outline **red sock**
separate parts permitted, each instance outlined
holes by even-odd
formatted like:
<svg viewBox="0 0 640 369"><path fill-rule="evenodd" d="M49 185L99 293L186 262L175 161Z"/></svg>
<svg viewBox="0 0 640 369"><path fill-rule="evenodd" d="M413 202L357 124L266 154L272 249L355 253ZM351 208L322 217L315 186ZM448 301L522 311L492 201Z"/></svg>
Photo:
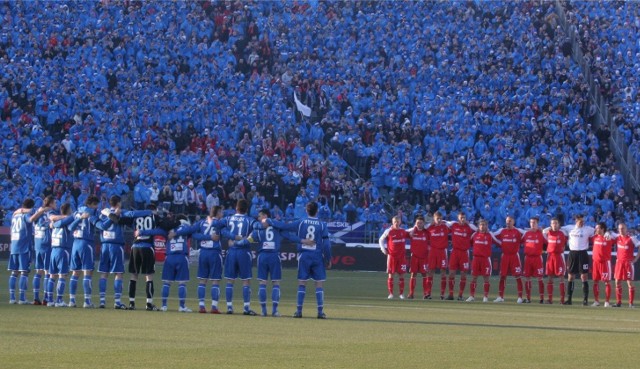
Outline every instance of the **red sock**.
<svg viewBox="0 0 640 369"><path fill-rule="evenodd" d="M629 287L629 304L633 305L634 303L635 292L635 288L636 287L633 286Z"/></svg>
<svg viewBox="0 0 640 369"><path fill-rule="evenodd" d="M404 292L405 282L404 277L400 277L399 280L399 292L401 296Z"/></svg>
<svg viewBox="0 0 640 369"><path fill-rule="evenodd" d="M599 302L599 282L595 281L594 280L593 286L594 300L597 302Z"/></svg>
<svg viewBox="0 0 640 369"><path fill-rule="evenodd" d="M426 295L431 295L432 288L433 284L433 278L429 276L427 279Z"/></svg>
<svg viewBox="0 0 640 369"><path fill-rule="evenodd" d="M455 277L451 277L451 275L448 280L449 292L449 296L453 297L454 293L455 283Z"/></svg>
<svg viewBox="0 0 640 369"><path fill-rule="evenodd" d="M552 282L553 281L548 281L547 284L547 289L548 299L551 303L553 299L554 285Z"/></svg>
<svg viewBox="0 0 640 369"><path fill-rule="evenodd" d="M422 282L423 288L423 292L426 297L427 294L428 285L427 281L427 277L424 277L423 275Z"/></svg>
<svg viewBox="0 0 640 369"><path fill-rule="evenodd" d="M605 300L606 302L610 302L611 292L611 284L608 280L605 284Z"/></svg>
<svg viewBox="0 0 640 369"><path fill-rule="evenodd" d="M443 274L441 278L441 296L444 296L446 292L447 279L446 275Z"/></svg>
<svg viewBox="0 0 640 369"><path fill-rule="evenodd" d="M393 277L389 277L387 283L388 290L389 294L393 294Z"/></svg>
<svg viewBox="0 0 640 369"><path fill-rule="evenodd" d="M565 301L565 283L563 279L559 284L560 295L561 303L564 303Z"/></svg>
<svg viewBox="0 0 640 369"><path fill-rule="evenodd" d="M504 297L504 293L506 284L506 277L501 277L499 283L499 297Z"/></svg>
<svg viewBox="0 0 640 369"><path fill-rule="evenodd" d="M622 300L622 286L621 284L617 284L616 287L616 298L617 304L621 304Z"/></svg>
<svg viewBox="0 0 640 369"><path fill-rule="evenodd" d="M526 280L528 281L525 281L525 289L526 297L529 301L531 298L531 285L532 285L530 280Z"/></svg>
<svg viewBox="0 0 640 369"><path fill-rule="evenodd" d="M473 297L475 296L475 292L477 285L477 283L473 281L470 284L470 296Z"/></svg>
<svg viewBox="0 0 640 369"><path fill-rule="evenodd" d="M540 300L544 300L544 283L542 279L540 279L538 280L539 292Z"/></svg>
<svg viewBox="0 0 640 369"><path fill-rule="evenodd" d="M486 281L488 282L484 282L484 297L488 297L490 289L490 282Z"/></svg>
<svg viewBox="0 0 640 369"><path fill-rule="evenodd" d="M412 297L414 294L415 289L416 285L416 278L414 277L410 277L410 289L409 293Z"/></svg>
<svg viewBox="0 0 640 369"><path fill-rule="evenodd" d="M461 297L463 296L466 285L466 278L465 276L461 276L459 287L459 296Z"/></svg>
<svg viewBox="0 0 640 369"><path fill-rule="evenodd" d="M522 296L523 288L522 281L520 277L516 277L516 282L517 286L518 296L520 299Z"/></svg>

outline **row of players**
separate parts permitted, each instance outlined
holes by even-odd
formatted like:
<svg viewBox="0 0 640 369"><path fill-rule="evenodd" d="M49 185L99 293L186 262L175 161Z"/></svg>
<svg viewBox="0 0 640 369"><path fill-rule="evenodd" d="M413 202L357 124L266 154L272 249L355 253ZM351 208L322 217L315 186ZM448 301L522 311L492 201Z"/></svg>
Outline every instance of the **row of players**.
<svg viewBox="0 0 640 369"><path fill-rule="evenodd" d="M410 240L410 284L408 298L413 300L418 273L423 277L424 299L431 299L435 269L441 272L440 300L454 300L454 294L456 273L461 272L457 300L462 301L470 268L472 277L467 302L474 302L478 276L483 277L484 287L483 302L489 302L492 245L497 244L501 249L499 295L493 302L503 302L507 276L515 276L518 295L517 303L531 303L532 277L538 281L540 303L553 304L554 278L559 277L560 303L571 306L576 275L580 275L583 293L583 305L588 305L589 290L588 277L590 266L588 250L592 250L593 260L592 275L595 302L591 306L600 306L600 280L605 284L605 307L622 307L622 283L627 282L629 294L629 307L633 307L635 290L634 283L634 264L640 256L634 252L639 241L630 235L624 222L617 225L618 233L608 232L605 223L599 223L594 227L585 225L583 215L575 216L575 224L560 226L558 219L552 219L548 228L540 229L538 217L530 218L530 229L524 230L514 227L515 219L510 216L506 217L506 226L493 233L489 232L486 220L479 220L477 227L468 222L464 213L459 213L457 222L443 221L441 213L435 212L432 223L425 227L424 217L418 216L412 228L403 230L400 217L393 217L391 227L385 230L379 240L381 250L387 257L387 264L389 300L394 298L394 275L398 275L400 299L404 299L404 275L407 271L406 252L406 241ZM615 278L616 304L610 304L612 276ZM615 270L612 274L611 259L614 244L617 252ZM547 286L548 300L544 298L544 286L543 277L545 270L548 277ZM564 273L568 273L568 291L565 292ZM568 269L565 263L564 252L568 245ZM519 253L522 247L524 251L524 270ZM523 299L523 283L520 276L525 276L524 288L527 296ZM543 265L543 252L547 254L546 268ZM452 252L448 256L449 238L451 238ZM472 248L473 255L471 262L469 252Z"/></svg>
<svg viewBox="0 0 640 369"><path fill-rule="evenodd" d="M306 205L307 217L288 223L272 220L267 209L260 211L258 221L247 215L248 205L247 200L238 200L235 215L223 217L221 207L213 207L208 217L191 225L185 216L160 216L153 205L147 210L122 211L120 196L110 197L110 208L98 212L99 198L90 196L84 205L72 214L69 203L60 206L60 214L55 214L56 204L54 197L46 197L42 207L34 212L34 200L26 199L20 208L14 212L11 223L10 276L9 284L10 304L31 304L25 297L32 260L37 272L33 278L34 304L60 307L75 306L79 278L83 273L84 308L92 308L92 276L94 268L94 230L99 229L102 246L98 271L100 275L99 285L100 309L105 307L108 275L114 274L114 308L135 310L136 286L140 273L146 278L147 311L166 311L171 283L178 282L179 312L192 312L185 304L189 277L188 248L187 237L196 243L200 250L197 275L198 283L199 312L219 314L220 284L223 267L221 240L226 239L229 243L224 269L227 314L233 314L233 287L236 279L242 280L243 315L257 315L250 307L251 296L252 262L251 243L258 243L258 266L259 298L263 316L267 316L267 280L272 280L272 316L279 316L281 266L279 252L282 236L298 243L298 274L297 307L294 317L301 318L307 280L314 279L318 307L317 318L323 319L325 267L331 268L331 254L327 224L316 218L318 207L314 201ZM162 307L153 305L155 262L154 242L165 242L167 255L162 272ZM129 263L129 306L122 303L124 263L124 225L135 229ZM211 310L205 308L206 287L210 280ZM66 279L70 271L69 304L64 301ZM44 279L44 299L40 301L40 286ZM19 295L16 300L16 285L19 277ZM58 296L54 301L54 285Z"/></svg>

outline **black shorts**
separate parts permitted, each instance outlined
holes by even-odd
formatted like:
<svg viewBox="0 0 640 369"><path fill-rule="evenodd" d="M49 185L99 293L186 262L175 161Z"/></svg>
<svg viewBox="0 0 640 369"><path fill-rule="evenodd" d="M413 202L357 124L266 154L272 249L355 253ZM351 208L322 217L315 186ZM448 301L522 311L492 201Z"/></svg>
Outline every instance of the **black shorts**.
<svg viewBox="0 0 640 369"><path fill-rule="evenodd" d="M155 274L155 250L151 247L131 247L131 253L129 263L129 273L136 274Z"/></svg>
<svg viewBox="0 0 640 369"><path fill-rule="evenodd" d="M590 264L588 252L585 250L580 251L570 251L569 254L567 266L567 273L572 274L587 274L589 271L589 264Z"/></svg>

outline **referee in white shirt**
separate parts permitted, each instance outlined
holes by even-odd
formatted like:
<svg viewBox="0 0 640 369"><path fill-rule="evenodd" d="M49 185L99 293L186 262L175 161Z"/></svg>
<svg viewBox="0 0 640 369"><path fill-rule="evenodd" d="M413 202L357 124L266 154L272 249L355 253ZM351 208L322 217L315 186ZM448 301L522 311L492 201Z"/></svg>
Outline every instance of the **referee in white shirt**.
<svg viewBox="0 0 640 369"><path fill-rule="evenodd" d="M595 228L584 225L584 216L580 214L575 216L575 224L563 226L561 229L566 233L568 237L569 253L567 269L568 277L568 297L564 304L567 305L572 305L572 298L574 287L574 280L576 275L580 274L584 299L582 304L587 307L588 303L589 288L588 281L589 264L590 264L588 252L590 238L594 236L595 232Z"/></svg>

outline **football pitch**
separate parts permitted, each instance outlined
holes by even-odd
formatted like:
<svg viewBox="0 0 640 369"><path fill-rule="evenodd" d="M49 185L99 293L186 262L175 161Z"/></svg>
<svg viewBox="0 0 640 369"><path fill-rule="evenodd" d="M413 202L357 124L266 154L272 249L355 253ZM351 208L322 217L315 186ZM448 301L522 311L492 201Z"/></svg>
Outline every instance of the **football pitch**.
<svg viewBox="0 0 640 369"><path fill-rule="evenodd" d="M638 367L636 354L640 335L640 309L549 305L515 303L514 281L510 278L505 304L494 303L423 300L387 300L385 273L329 271L325 289L325 309L328 320L317 320L314 288L309 285L302 319L290 318L295 309L296 286L294 270L285 270L282 286L281 318L248 317L237 313L242 309L240 286L237 282L234 295L236 315L189 314L177 313L177 286L172 286L168 312L122 311L113 309L111 279L108 288L107 309L54 308L8 304L7 271L0 280L0 368L11 368L28 366L48 368L67 367L115 368L128 367L159 368L382 368L555 368L602 367L625 368ZM197 311L196 284L192 269L192 280L189 284L187 306ZM252 309L259 311L257 300L257 282L252 282ZM137 306L144 307L144 287L138 286ZM156 281L154 302L160 306L161 283ZM491 288L491 300L496 297L498 282L494 276ZM97 281L94 277L93 302L97 302ZM574 300L581 302L582 292L578 286ZM439 292L438 276L433 290ZM417 289L422 295L420 279ZM6 271L6 261L0 267Z"/></svg>

